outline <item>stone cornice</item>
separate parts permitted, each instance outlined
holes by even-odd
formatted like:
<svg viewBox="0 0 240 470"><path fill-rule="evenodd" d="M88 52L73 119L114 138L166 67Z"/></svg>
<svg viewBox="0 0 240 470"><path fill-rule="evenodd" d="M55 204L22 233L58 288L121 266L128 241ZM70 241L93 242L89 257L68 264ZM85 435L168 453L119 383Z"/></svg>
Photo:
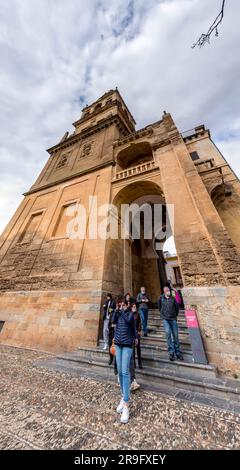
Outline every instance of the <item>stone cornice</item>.
<svg viewBox="0 0 240 470"><path fill-rule="evenodd" d="M209 129L205 129L205 127L206 126L202 125L192 129L192 133L185 136L184 135L184 134L189 131L182 132L182 137L185 143L190 143L195 140L197 139L209 137L207 138L211 138ZM191 131L190 129L189 133Z"/></svg>
<svg viewBox="0 0 240 470"><path fill-rule="evenodd" d="M47 189L62 183L69 180L73 179L79 176L84 176L84 175L104 168L108 166L114 166L115 162L113 160L109 160L93 167L88 168L86 169L59 179L41 186L32 187L30 190L22 194L25 196L38 192L42 190Z"/></svg>
<svg viewBox="0 0 240 470"><path fill-rule="evenodd" d="M153 133L153 128L151 127L147 127L142 129L141 129L138 131L136 131L122 138L115 141L114 140L113 146L116 147L123 145L126 143L136 140L142 137L152 135Z"/></svg>
<svg viewBox="0 0 240 470"><path fill-rule="evenodd" d="M159 140L154 142L153 144L152 142L152 148L153 150L157 150L157 149L171 144L171 140L168 138L163 138Z"/></svg>
<svg viewBox="0 0 240 470"><path fill-rule="evenodd" d="M168 136L171 144L175 146L182 142L183 142L182 136L179 132L177 128L175 128L170 131L168 131Z"/></svg>
<svg viewBox="0 0 240 470"><path fill-rule="evenodd" d="M72 135L65 140L61 142L60 142L54 146L47 149L47 152L51 154L56 151L62 149L66 148L73 145L78 142L85 139L90 136L95 134L99 132L105 128L108 127L114 123L115 123L121 128L125 127L125 131L129 132L124 122L120 119L118 115L115 115L98 122L97 124L90 127L85 130L84 130L78 134L78 133Z"/></svg>

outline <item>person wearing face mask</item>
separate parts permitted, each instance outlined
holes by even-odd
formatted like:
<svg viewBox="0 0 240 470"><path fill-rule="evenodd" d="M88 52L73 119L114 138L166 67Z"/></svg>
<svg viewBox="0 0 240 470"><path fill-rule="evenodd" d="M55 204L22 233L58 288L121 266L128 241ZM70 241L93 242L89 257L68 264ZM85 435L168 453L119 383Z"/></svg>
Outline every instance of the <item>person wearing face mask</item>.
<svg viewBox="0 0 240 470"><path fill-rule="evenodd" d="M160 315L163 321L163 325L165 330L168 348L169 358L173 362L175 358L175 355L178 360L183 360L183 356L180 350L178 331L177 317L179 312L179 306L176 300L172 295L170 288L168 286L164 286L163 292L158 301L158 306L160 313Z"/></svg>
<svg viewBox="0 0 240 470"><path fill-rule="evenodd" d="M139 310L139 314L140 314L143 331L145 337L147 336L147 332L148 332L147 328L148 316L148 310L149 298L146 292L146 290L144 286L142 286L140 291L137 296L137 303Z"/></svg>
<svg viewBox="0 0 240 470"><path fill-rule="evenodd" d="M166 286L169 287L170 291L172 295L176 300L179 305L182 303L182 300L180 295L177 289L175 288L174 287L171 280L169 280L171 279L167 280Z"/></svg>

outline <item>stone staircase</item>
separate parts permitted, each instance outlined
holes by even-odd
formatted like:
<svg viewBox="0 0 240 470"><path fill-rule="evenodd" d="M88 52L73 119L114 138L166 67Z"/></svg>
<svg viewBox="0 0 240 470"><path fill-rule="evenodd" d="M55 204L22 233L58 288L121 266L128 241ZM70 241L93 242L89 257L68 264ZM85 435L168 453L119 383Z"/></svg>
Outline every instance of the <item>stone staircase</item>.
<svg viewBox="0 0 240 470"><path fill-rule="evenodd" d="M136 368L136 377L142 388L166 394L173 397L218 407L240 413L240 381L223 378L218 376L213 365L194 364L184 311L180 311L178 320L180 343L184 361L177 361L171 362L168 357L165 334L158 310L152 309L149 313L148 329L149 333L147 337L141 337L141 346L143 369ZM76 375L82 375L105 381L116 382L113 367L108 365L108 351L103 350L103 342L101 339L98 347L79 347L77 351L58 355L48 363L47 367L52 367Z"/></svg>

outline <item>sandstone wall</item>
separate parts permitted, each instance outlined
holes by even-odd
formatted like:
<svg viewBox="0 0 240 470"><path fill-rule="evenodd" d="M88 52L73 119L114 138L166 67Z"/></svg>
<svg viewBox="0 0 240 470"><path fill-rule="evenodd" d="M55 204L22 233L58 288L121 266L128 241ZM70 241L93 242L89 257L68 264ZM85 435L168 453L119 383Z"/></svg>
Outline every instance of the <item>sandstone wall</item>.
<svg viewBox="0 0 240 470"><path fill-rule="evenodd" d="M236 377L240 377L240 309L239 305L240 293L240 286L224 287L219 286L217 287L195 287L197 288L185 287L182 291L186 307L189 306L196 308L202 337L209 362L216 365L220 372Z"/></svg>
<svg viewBox="0 0 240 470"><path fill-rule="evenodd" d="M87 224L94 208L88 205L88 196L98 195L98 205L108 202L110 195L110 186L112 167L109 167L87 177L83 177L41 192L27 196L3 234L0 256L0 320L5 321L0 337L1 342L56 350L73 349L79 344L97 344L102 296L102 279L105 250L105 241L98 237L94 239L71 239L66 234L66 223L74 217L75 211L69 218L64 211L66 207L78 201L86 206ZM73 225L73 230L78 229Z"/></svg>
<svg viewBox="0 0 240 470"><path fill-rule="evenodd" d="M5 321L0 337L0 342L6 344L58 352L63 351L73 350L82 345L94 346L97 344L100 315L99 307L101 300L101 290L79 289L76 291L60 290L54 291L10 292L0 293L0 317L1 321Z"/></svg>

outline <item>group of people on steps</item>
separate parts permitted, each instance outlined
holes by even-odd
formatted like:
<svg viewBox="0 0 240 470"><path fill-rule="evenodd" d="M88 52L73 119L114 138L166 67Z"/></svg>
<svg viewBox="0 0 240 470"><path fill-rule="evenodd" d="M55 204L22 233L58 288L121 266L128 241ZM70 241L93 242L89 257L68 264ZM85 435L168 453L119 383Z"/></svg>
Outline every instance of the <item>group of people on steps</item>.
<svg viewBox="0 0 240 470"><path fill-rule="evenodd" d="M116 302L110 293L107 294L107 299L103 306L103 329L104 349L109 351L109 365L114 364L114 372L117 376L121 392L121 399L116 411L121 415L120 419L121 423L127 423L129 419L129 408L130 392L136 390L140 387L136 380L135 372L136 364L136 354L137 352L138 368L143 369L141 354L141 338L142 332L145 338L148 334L148 315L150 303L150 299L143 285L135 300L135 298L128 293L121 299ZM184 359L180 349L178 330L177 318L179 311L179 305L183 302L178 291L174 288L169 280L167 284L163 289L163 293L160 296L157 302L166 335L169 358L171 361Z"/></svg>

